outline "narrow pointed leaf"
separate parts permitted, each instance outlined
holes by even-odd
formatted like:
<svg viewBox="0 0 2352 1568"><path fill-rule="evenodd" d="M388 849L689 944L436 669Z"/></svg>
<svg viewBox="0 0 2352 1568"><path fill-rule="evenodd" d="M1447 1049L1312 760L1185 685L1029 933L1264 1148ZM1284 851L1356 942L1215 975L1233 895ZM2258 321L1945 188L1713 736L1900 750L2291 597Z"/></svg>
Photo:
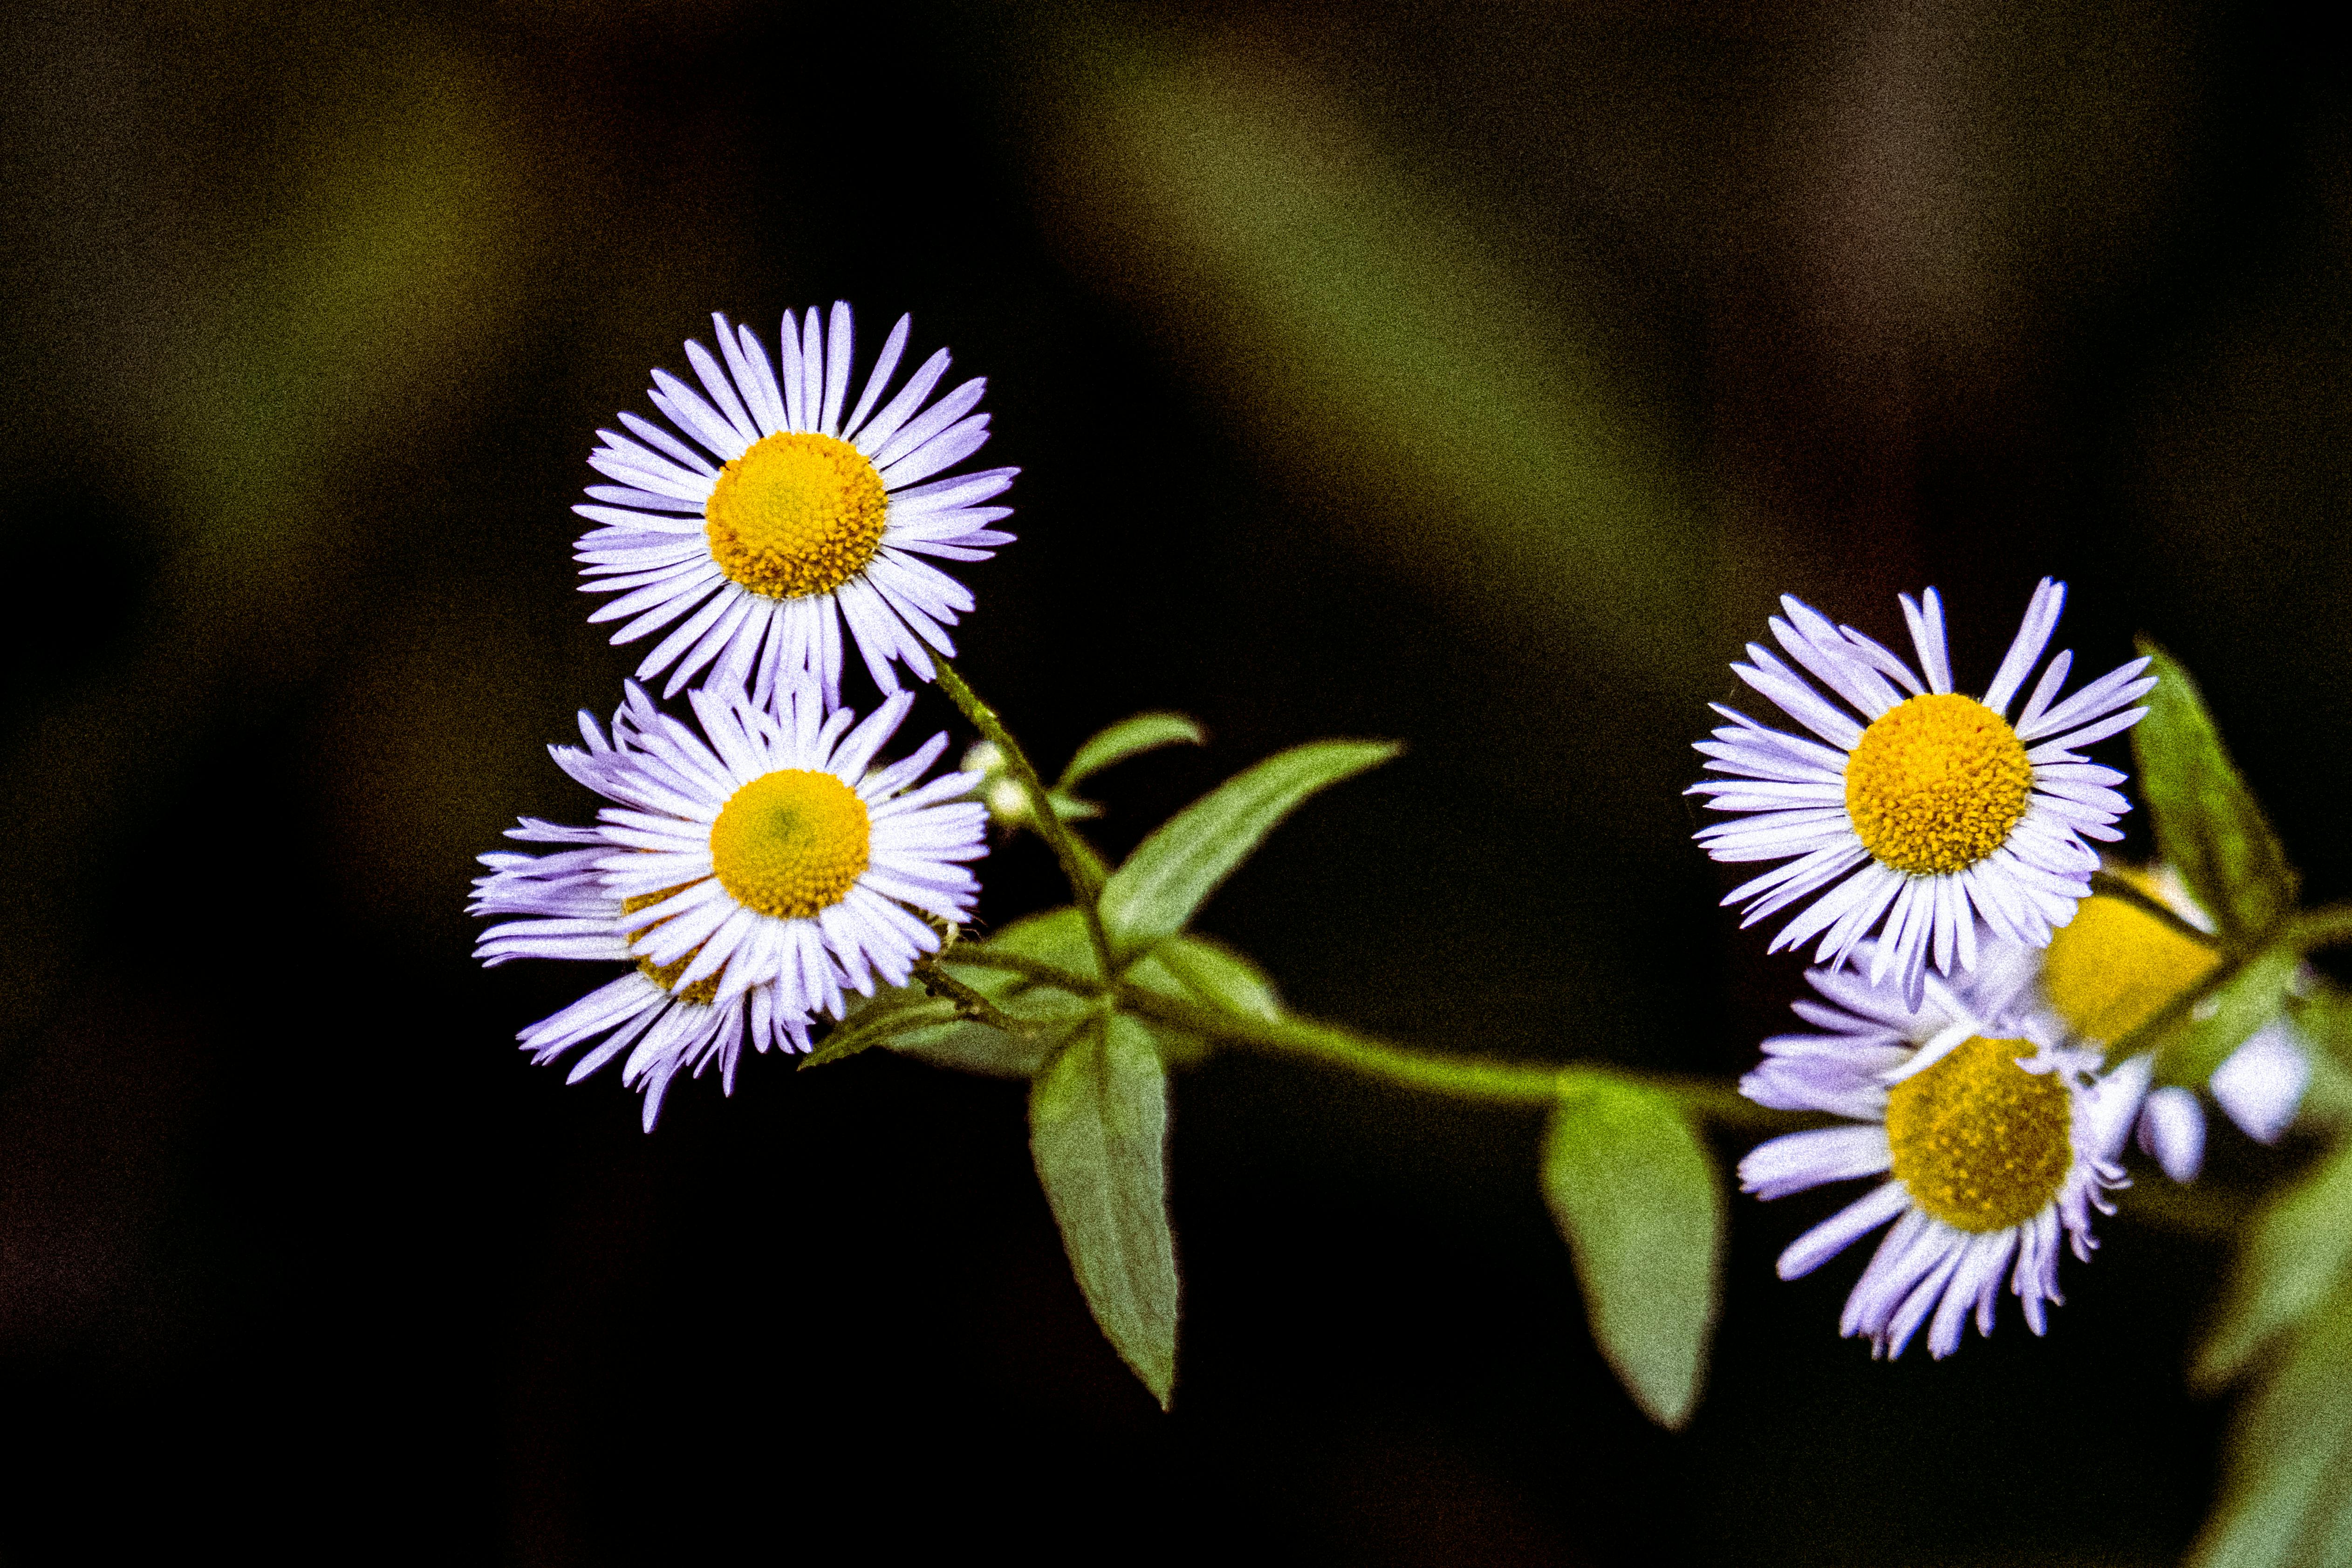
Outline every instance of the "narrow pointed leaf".
<svg viewBox="0 0 2352 1568"><path fill-rule="evenodd" d="M1063 908L1024 918L985 942L966 941L950 949L942 961L950 973L1016 1018L1039 1025L1037 1035L1019 1038L983 1022L959 1018L896 1034L884 1042L892 1049L950 1068L996 1077L1032 1078L1047 1067L1073 1027L1084 1020L1093 1005L1087 997L974 962L958 962L994 949L1050 963L1090 978L1097 973L1080 912L1074 908Z"/></svg>
<svg viewBox="0 0 2352 1568"><path fill-rule="evenodd" d="M2196 1380L2209 1387L2219 1386L2242 1371L2263 1347L2313 1311L2352 1266L2352 1147L2339 1148L2316 1171L2270 1201L2255 1219L2238 1258L2228 1298L2195 1368Z"/></svg>
<svg viewBox="0 0 2352 1568"><path fill-rule="evenodd" d="M1248 1018L1276 1022L1283 1016L1280 1002L1269 978L1252 962L1224 944L1191 933L1183 933L1165 940L1129 970L1129 980L1150 990L1184 1000L1204 1002Z"/></svg>
<svg viewBox="0 0 2352 1568"><path fill-rule="evenodd" d="M1080 1287L1108 1341L1165 1409L1172 1397L1180 1289L1165 1201L1166 1074L1149 1033L1136 1020L1118 1016L1083 1033L1034 1083L1030 1101L1033 1157Z"/></svg>
<svg viewBox="0 0 2352 1568"><path fill-rule="evenodd" d="M835 1026L799 1064L802 1070L831 1064L877 1045L895 1044L898 1037L953 1021L958 1012L952 1000L929 997L919 984L883 991Z"/></svg>
<svg viewBox="0 0 2352 1568"><path fill-rule="evenodd" d="M1246 1019L1272 1021L1281 1018L1281 1005L1269 980L1253 963L1226 947L1188 932L1166 939L1129 967L1125 977L1130 984L1171 999L1195 1005L1205 1004ZM1183 1067L1204 1058L1214 1049L1214 1038L1154 1020L1145 1020L1170 1067Z"/></svg>
<svg viewBox="0 0 2352 1568"><path fill-rule="evenodd" d="M987 966L983 955L996 951L1047 963L1087 981L1101 978L1080 910L1066 906L1023 918L983 942L964 941L952 948L940 960L959 978L1007 1007L1027 1005L1020 1000L1026 992L1043 988L1010 971Z"/></svg>
<svg viewBox="0 0 2352 1568"><path fill-rule="evenodd" d="M1087 820L1102 816L1101 807L1092 802L1068 795L1059 787L1048 792L1048 802L1057 818L1065 822Z"/></svg>
<svg viewBox="0 0 2352 1568"><path fill-rule="evenodd" d="M2215 916L2228 936L2241 941L2267 932L2294 909L2299 880L2268 821L2229 756L2195 684L2181 667L2151 641L2138 643L2159 683L2146 700L2149 713L2131 732L2142 794L2149 805L2159 854L2179 870L2194 898Z"/></svg>
<svg viewBox="0 0 2352 1568"><path fill-rule="evenodd" d="M935 1066L984 1076L1028 1079L1044 1068L1063 1042L1065 1033L1048 1029L1036 1036L1014 1036L979 1020L960 1019L904 1031L882 1042L896 1052L925 1060Z"/></svg>
<svg viewBox="0 0 2352 1568"><path fill-rule="evenodd" d="M1662 1426L1678 1428L1687 1421L1699 1395L1719 1300L1725 1210L1722 1190L1706 1152L1672 1101L1655 1091L1601 1073L1578 1073L1565 1082L1545 1138L1542 1174L1545 1195L1573 1257L1594 1339L1639 1406Z"/></svg>
<svg viewBox="0 0 2352 1568"><path fill-rule="evenodd" d="M1099 910L1117 961L1123 963L1184 927L1210 896L1286 815L1316 792L1391 759L1400 749L1392 743L1319 741L1281 752L1236 775L1155 830L1111 876L1104 890Z"/></svg>
<svg viewBox="0 0 2352 1568"><path fill-rule="evenodd" d="M1197 722L1185 715L1170 712L1146 712L1118 721L1094 735L1078 749L1055 786L1057 792L1069 792L1097 773L1139 753L1176 743L1203 744L1206 737Z"/></svg>

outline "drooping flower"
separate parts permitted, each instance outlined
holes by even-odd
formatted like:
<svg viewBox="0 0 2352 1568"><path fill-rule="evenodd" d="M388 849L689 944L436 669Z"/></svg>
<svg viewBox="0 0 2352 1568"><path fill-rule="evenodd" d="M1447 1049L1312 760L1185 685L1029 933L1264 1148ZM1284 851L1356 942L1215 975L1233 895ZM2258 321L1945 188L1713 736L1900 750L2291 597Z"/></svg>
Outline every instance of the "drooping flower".
<svg viewBox="0 0 2352 1568"><path fill-rule="evenodd" d="M1870 978L1895 976L1905 997L1916 1001L1930 952L1942 974L1976 967L1978 919L1997 935L2038 947L2071 918L2098 859L2084 839L2114 840L2127 801L2113 788L2125 775L2084 760L2078 750L2130 727L2147 710L2129 706L2155 686L2137 658L2058 701L2073 655L2052 658L2012 724L2007 713L2039 663L2063 607L2064 586L2044 578L1982 700L1954 692L1939 595L1901 596L1920 669L1851 627L1837 626L1791 596L1769 627L1790 658L1853 710L1820 695L1801 676L1758 644L1734 672L1818 738L1774 731L1724 705L1715 710L1730 722L1696 747L1722 777L1692 786L1712 809L1741 815L1703 828L1696 838L1719 862L1788 861L1735 889L1723 902L1746 904L1745 925L1811 900L1772 941L1774 952L1819 937L1818 961L1837 967L1875 933Z"/></svg>
<svg viewBox="0 0 2352 1568"><path fill-rule="evenodd" d="M2084 1262L2095 1247L2091 1213L2114 1211L2105 1193L2126 1183L2116 1160L2137 1108L2145 1074L2098 1075L2100 1054L2053 1043L2054 1027L2014 985L2005 992L1972 977L1957 986L1930 976L1917 1003L1851 970L1814 968L1807 977L1826 1000L1797 1002L1799 1016L1826 1033L1780 1037L1765 1042L1765 1059L1739 1086L1748 1098L1775 1109L1832 1112L1857 1125L1794 1133L1759 1145L1739 1164L1743 1188L1769 1200L1832 1182L1882 1176L1875 1188L1796 1240L1778 1261L1782 1279L1803 1277L1873 1230L1891 1225L1843 1310L1841 1333L1871 1339L1874 1354L1897 1356L1924 1325L1935 1358L1957 1351L1969 1317L1989 1335L2004 1277L2036 1335L2046 1330L2046 1305L2062 1301L2057 1278L2062 1237Z"/></svg>
<svg viewBox="0 0 2352 1568"><path fill-rule="evenodd" d="M2082 904L2074 922L2056 933L2046 951L2021 950L2014 961L2031 969L2044 1003L2077 1039L2104 1048L2123 1041L2216 974L2225 957L2211 935L2215 926L2170 867L2142 868L2110 863L2108 871L2175 916L2174 921L2124 896L2098 891ZM2211 1074L2207 1088L2237 1127L2259 1142L2275 1142L2299 1108L2312 1069L2294 1025L2284 1012L2252 1034ZM2192 1180L2201 1167L2206 1138L2206 1118L2197 1096L2186 1087L2168 1086L2150 1092L2139 1118L2137 1142L2176 1182ZM2143 1054L2131 1059L2152 1067Z"/></svg>
<svg viewBox="0 0 2352 1568"><path fill-rule="evenodd" d="M946 628L974 605L963 584L918 557L982 561L1013 536L990 527L1011 509L983 504L1009 488L1015 468L934 479L987 441L989 416L974 412L986 383L974 378L925 407L950 363L945 349L929 357L887 403L883 399L908 342L910 317L898 320L854 405L850 404L853 336L850 307L835 303L828 329L813 308L800 324L786 315L780 338L781 374L753 331L713 314L719 356L689 341L684 350L703 392L656 368L650 400L676 429L626 412L588 461L616 484L590 486L577 513L598 524L578 542L587 592L619 594L590 618L625 622L612 640L623 644L670 627L638 667L641 680L668 671L665 695L673 695L708 667L713 689L748 684L760 701L793 673L812 675L837 702L843 665L843 623L883 692L898 690L897 666L927 681L934 672L925 647L953 654Z"/></svg>
<svg viewBox="0 0 2352 1568"><path fill-rule="evenodd" d="M509 837L579 846L550 854L495 853L480 857L490 873L478 879L470 914L516 917L485 931L475 955L491 967L524 956L627 963L627 971L519 1035L536 1065L550 1064L577 1047L588 1047L573 1065L566 1081L578 1083L625 1051L623 1081L644 1094L643 1124L651 1131L671 1079L683 1070L696 1077L715 1062L730 1095L742 1046L747 1039L758 1049L806 1050L806 1018L778 1012L773 985L752 986L719 1004L715 983L677 985L681 965L661 969L631 954L624 901L606 888L596 864L611 851L598 828L563 826L525 818Z"/></svg>

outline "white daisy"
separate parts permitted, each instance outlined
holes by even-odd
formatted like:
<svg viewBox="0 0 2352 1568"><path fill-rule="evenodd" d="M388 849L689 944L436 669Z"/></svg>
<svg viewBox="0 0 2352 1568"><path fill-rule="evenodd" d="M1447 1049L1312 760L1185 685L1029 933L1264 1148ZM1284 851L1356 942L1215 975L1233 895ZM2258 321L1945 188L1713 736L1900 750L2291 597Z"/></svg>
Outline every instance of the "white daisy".
<svg viewBox="0 0 2352 1568"><path fill-rule="evenodd" d="M1807 977L1827 1002L1797 1002L1799 1016L1829 1033L1768 1039L1764 1062L1740 1083L1747 1097L1775 1109L1832 1112L1862 1125L1793 1133L1759 1145L1739 1165L1743 1188L1769 1200L1832 1182L1885 1175L1878 1187L1796 1240L1778 1261L1781 1279L1804 1276L1874 1229L1893 1223L1847 1301L1840 1331L1870 1338L1874 1354L1897 1356L1924 1324L1935 1358L1957 1350L1969 1315L1988 1335L2004 1274L2037 1336L2046 1328L2045 1303L2061 1302L2056 1278L2062 1232L2084 1262L2094 1248L2091 1211L2114 1212L2105 1191L2126 1184L2115 1160L2132 1121L2145 1075L2093 1076L2100 1055L2052 1043L2052 1023L2021 1005L2023 994L1928 978L1917 1005L1852 971L1816 968Z"/></svg>
<svg viewBox="0 0 2352 1568"><path fill-rule="evenodd" d="M576 1083L627 1050L623 1081L644 1093L643 1125L652 1131L669 1081L682 1069L698 1076L714 1061L730 1095L740 1048L747 1038L759 1049L806 1050L808 1039L804 1015L779 1010L773 985L750 986L720 1004L714 981L679 985L683 963L660 969L631 952L625 901L607 887L598 864L613 852L601 828L562 826L525 817L508 836L520 840L575 846L549 854L492 853L479 858L491 871L477 880L470 914L520 916L487 930L475 955L492 967L520 957L542 957L629 964L628 971L519 1035L536 1065L551 1063L578 1046L594 1044L573 1066L567 1081ZM634 684L608 743L590 715L581 715L589 752L556 748L556 757L572 771L633 743L639 727L657 715Z"/></svg>
<svg viewBox="0 0 2352 1568"><path fill-rule="evenodd" d="M1895 974L1905 996L1916 1000L1930 949L1941 973L1976 967L1978 916L1998 935L2041 947L2085 895L2098 857L2083 840L2119 838L2112 824L2129 805L2114 788L2126 775L2087 762L2076 750L2126 729L2147 711L2128 706L2156 685L2135 659L2058 702L2072 653L2052 659L2012 725L2006 713L2039 662L2063 607L2063 585L2043 579L1991 684L1981 700L1953 692L1939 595L1900 598L1924 676L1878 643L1787 596L1770 629L1792 659L1861 716L1857 720L1758 644L1733 671L1819 739L1773 731L1721 704L1714 710L1731 722L1698 746L1709 770L1733 775L1693 786L1713 809L1744 815L1704 828L1696 837L1717 861L1789 861L1732 891L1723 902L1747 904L1746 925L1811 898L1772 942L1774 952L1821 937L1817 961L1837 967L1875 931L1872 980Z"/></svg>
<svg viewBox="0 0 2352 1568"><path fill-rule="evenodd" d="M925 408L950 362L945 349L932 355L886 404L882 400L907 345L911 318L900 318L851 406L852 311L837 301L827 331L813 308L799 325L787 314L780 335L781 376L753 331L713 314L719 356L689 341L684 351L707 396L658 368L648 397L677 431L629 413L619 416L627 434L604 429L589 464L617 484L591 486L576 512L600 525L579 541L587 592L620 594L590 619L623 621L616 645L673 626L638 667L639 679L667 670L667 697L710 666L709 687L750 685L761 701L790 673L808 672L838 701L844 619L879 689L898 690L894 663L926 681L934 673L924 646L952 655L946 627L974 605L963 585L917 556L979 562L1013 537L988 527L1011 509L982 504L1009 488L1015 468L933 479L984 445L990 416L973 412L986 383L971 379Z"/></svg>
<svg viewBox="0 0 2352 1568"><path fill-rule="evenodd" d="M911 692L894 694L861 724L850 710L829 708L814 684L799 679L782 687L772 707L753 701L739 688L689 693L701 730L654 711L625 747L570 758L571 772L617 805L599 813L606 852L595 862L607 891L623 900L631 953L686 987L710 981L719 1005L752 986L772 986L780 1016L844 1015L844 987L872 995L878 979L903 985L915 963L942 940L923 915L953 923L969 917L978 883L963 863L985 855L986 807L967 797L978 775L954 772L918 783L948 743L942 732L898 763L877 766L876 757L914 703Z"/></svg>

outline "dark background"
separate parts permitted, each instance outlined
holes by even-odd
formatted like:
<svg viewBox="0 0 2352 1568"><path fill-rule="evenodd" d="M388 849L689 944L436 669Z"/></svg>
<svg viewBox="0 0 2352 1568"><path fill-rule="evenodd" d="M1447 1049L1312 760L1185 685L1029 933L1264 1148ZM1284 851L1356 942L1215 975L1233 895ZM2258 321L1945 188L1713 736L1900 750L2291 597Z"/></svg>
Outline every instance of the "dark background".
<svg viewBox="0 0 2352 1568"><path fill-rule="evenodd" d="M1431 1101L1293 1065L1218 1058L1178 1083L1172 1201L1189 1290L1175 1414L1162 1417L1090 1325L1027 1165L1021 1089L873 1054L814 1075L754 1058L733 1096L682 1084L650 1138L614 1072L568 1089L510 1041L592 981L564 965L472 966L469 862L519 811L581 820L591 805L543 756L635 664L587 626L567 553L591 437L720 308L771 331L784 308L853 299L870 345L899 310L991 383L992 462L1021 464L1015 547L971 570L964 668L1050 766L1099 723L1148 706L1199 715L1214 742L1105 775L1108 850L1267 751L1326 732L1401 737L1403 760L1311 805L1210 906L1203 925L1260 958L1298 1006L1432 1047L1737 1073L1798 977L1714 905L1730 882L1689 846L1691 742L1782 590L1893 640L1897 589L1944 589L1963 682L1986 680L2039 574L2074 584L2062 639L2095 674L2148 631L2189 660L2319 896L2345 891L2347 422L2352 123L2336 52L2270 9L2142 5L1003 6L73 5L28 0L0 21L0 342L8 358L0 986L0 1557L63 1562L155 1535L258 1555L609 1563L930 1550L1139 1560L1240 1550L1351 1563L2159 1563L2179 1555L2207 1504L2225 1409L2182 1394L2179 1368L2225 1257L2218 1239L2126 1213L2040 1342L2014 1315L1949 1363L1877 1365L1833 1330L1857 1258L1783 1287L1770 1259L1839 1196L1738 1202L1712 1390L1685 1435L1648 1427L1611 1381L1535 1188L1533 1118ZM1000 923L1055 899L1051 862L1026 840L989 861L983 915Z"/></svg>

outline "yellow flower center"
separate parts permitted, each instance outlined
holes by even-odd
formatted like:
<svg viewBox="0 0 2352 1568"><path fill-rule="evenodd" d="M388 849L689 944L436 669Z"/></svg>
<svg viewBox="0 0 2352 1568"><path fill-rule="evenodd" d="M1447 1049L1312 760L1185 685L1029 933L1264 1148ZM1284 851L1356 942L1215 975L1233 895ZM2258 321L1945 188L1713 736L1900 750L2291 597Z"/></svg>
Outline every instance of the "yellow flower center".
<svg viewBox="0 0 2352 1568"><path fill-rule="evenodd" d="M1871 722L1846 763L1845 793L1849 816L1864 847L1881 862L1914 876L1962 871L1999 848L2024 813L2033 780L2025 748L2008 723L1975 700L1957 693L1914 696Z"/></svg>
<svg viewBox="0 0 2352 1568"><path fill-rule="evenodd" d="M2050 1004L2069 1026L2083 1036L2110 1044L2123 1039L2186 992L2208 978L2223 961L2220 952L2133 904L2113 897L2095 896L2079 905L2074 921L2055 932L2044 960L2043 988Z"/></svg>
<svg viewBox="0 0 2352 1568"><path fill-rule="evenodd" d="M1963 1232L1986 1233L2015 1226L2041 1211L2061 1190L2073 1160L2070 1095L2058 1072L2028 1073L2016 1061L2035 1049L2028 1040L1972 1037L1931 1067L1889 1088L1886 1120L1894 1175L1905 1184L1916 1205L1934 1217Z"/></svg>
<svg viewBox="0 0 2352 1568"><path fill-rule="evenodd" d="M866 807L852 789L828 772L793 769L772 772L741 787L726 802L712 827L709 842L715 872L722 886L740 904L779 919L806 919L844 900L869 863L870 823Z"/></svg>
<svg viewBox="0 0 2352 1568"><path fill-rule="evenodd" d="M730 578L751 592L782 600L831 592L851 579L873 559L884 536L887 501L884 483L872 464L850 444L818 433L782 433L767 436L722 468L706 506L706 531L713 559Z"/></svg>
<svg viewBox="0 0 2352 1568"><path fill-rule="evenodd" d="M635 960L640 972L667 991L674 991L678 1000L697 1005L712 1005L726 967L723 963L718 971L679 990L676 983L701 950L700 944L681 958L668 965L658 965L642 955ZM689 883L655 892L624 899L624 913L634 913L657 904L693 884ZM674 917L663 917L629 934L632 942Z"/></svg>

